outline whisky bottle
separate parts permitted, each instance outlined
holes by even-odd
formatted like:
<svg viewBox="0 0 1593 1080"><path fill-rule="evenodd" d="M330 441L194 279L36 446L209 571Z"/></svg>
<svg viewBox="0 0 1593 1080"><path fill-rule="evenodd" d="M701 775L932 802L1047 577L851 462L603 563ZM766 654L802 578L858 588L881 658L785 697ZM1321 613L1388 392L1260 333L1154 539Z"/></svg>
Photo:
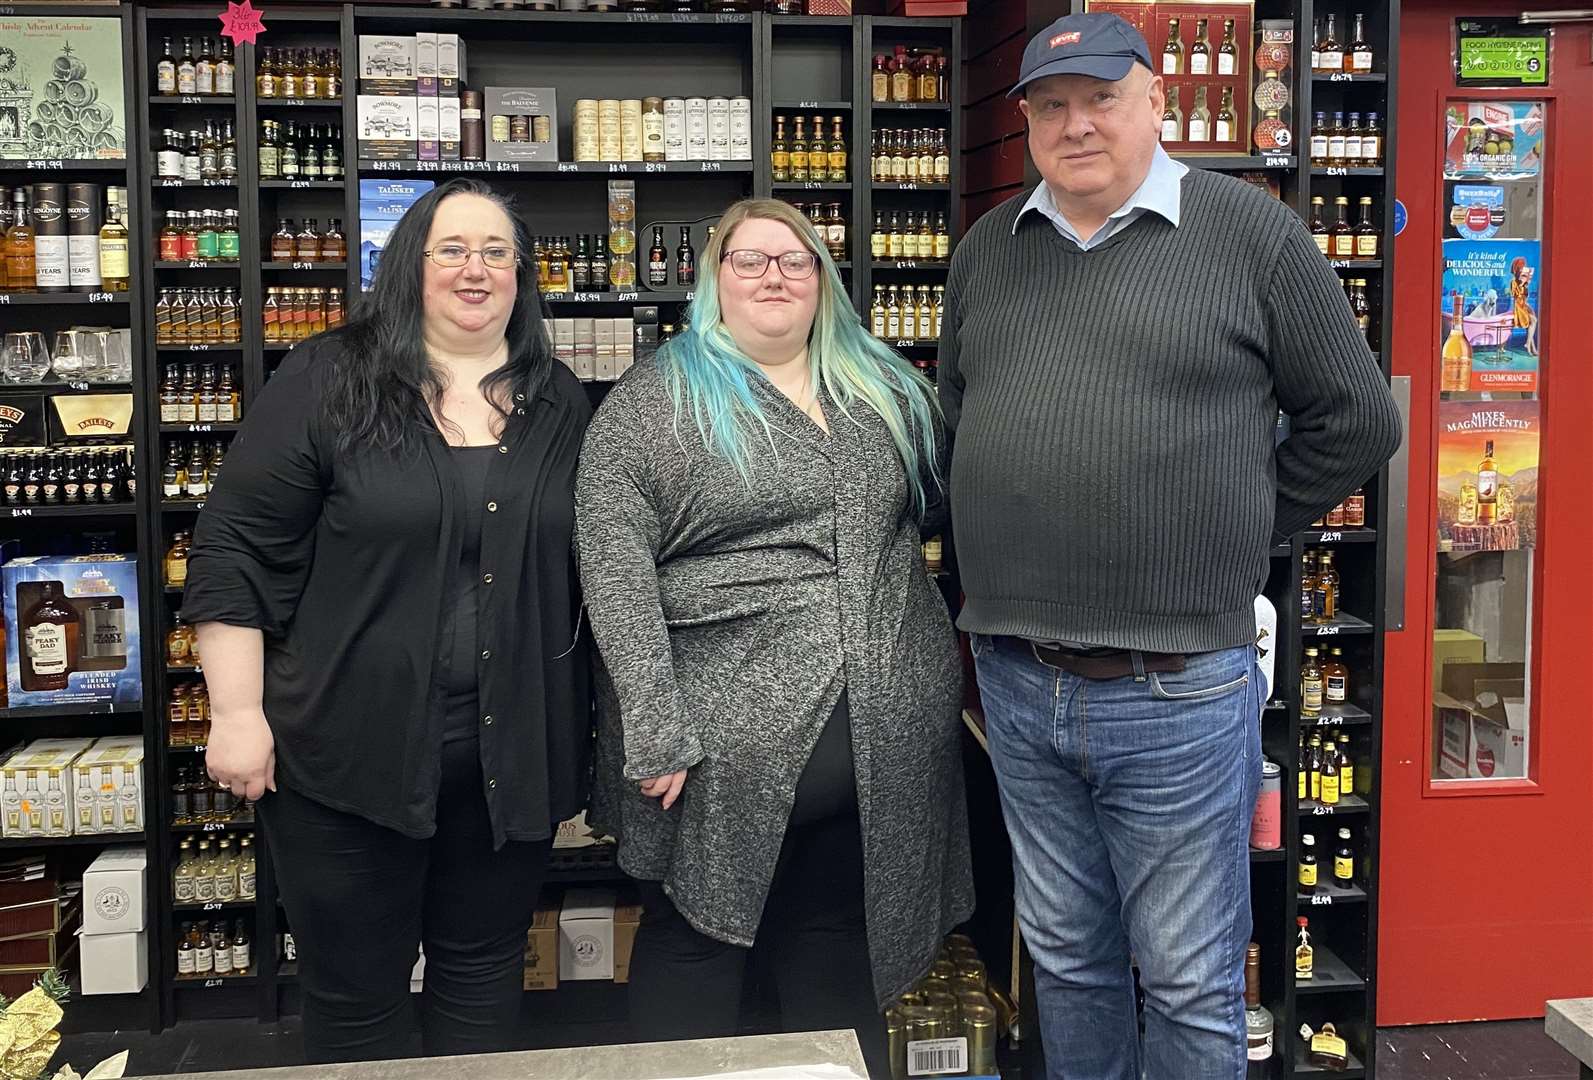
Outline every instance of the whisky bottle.
<svg viewBox="0 0 1593 1080"><path fill-rule="evenodd" d="M1362 124L1360 112L1348 112L1348 117L1344 128L1345 148L1344 153L1347 167L1359 167L1362 163Z"/></svg>
<svg viewBox="0 0 1593 1080"><path fill-rule="evenodd" d="M1211 75L1211 48L1208 38L1208 21L1205 17L1197 19L1196 36L1189 52L1189 75Z"/></svg>
<svg viewBox="0 0 1593 1080"><path fill-rule="evenodd" d="M213 973L218 976L224 976L232 973L232 962L231 939L227 934L225 921L218 921L212 933L214 968ZM221 842L225 845L229 842L224 838ZM218 888L218 901L221 901L220 892Z"/></svg>
<svg viewBox="0 0 1593 1080"><path fill-rule="evenodd" d="M1346 155L1345 115L1340 111L1335 111L1332 115L1332 122L1328 129L1328 136L1327 140L1328 152L1327 165L1334 167L1346 167L1348 163Z"/></svg>
<svg viewBox="0 0 1593 1080"><path fill-rule="evenodd" d="M241 918L236 920L231 937L232 941L231 956L233 971L240 973L247 973L251 966L250 941L246 933L244 922ZM240 883L239 899L253 899L252 895L248 897L243 897ZM244 837L240 844L245 845L249 843L248 838Z"/></svg>
<svg viewBox="0 0 1593 1080"><path fill-rule="evenodd" d="M938 211L933 237L933 258L938 261L949 261L951 241L948 228L946 210Z"/></svg>
<svg viewBox="0 0 1593 1080"><path fill-rule="evenodd" d="M22 293L31 293L37 290L37 279L35 253L35 231L31 223L28 190L25 186L18 186L13 193L13 207L12 224L6 234L6 251L7 275L10 291Z"/></svg>
<svg viewBox="0 0 1593 1080"><path fill-rule="evenodd" d="M1227 143L1235 141L1237 137L1236 120L1234 109L1233 89L1229 87L1223 87L1221 102L1216 118L1216 126L1215 141L1219 143Z"/></svg>
<svg viewBox="0 0 1593 1080"><path fill-rule="evenodd" d="M890 90L890 82L889 59L884 53L875 53L872 59L871 80L871 101L876 102L889 102Z"/></svg>
<svg viewBox="0 0 1593 1080"><path fill-rule="evenodd" d="M201 921L191 932L190 940L192 941L195 955L194 972L196 976L211 976L214 971L214 944L209 932L209 924ZM200 845L205 846L206 842L202 841Z"/></svg>
<svg viewBox="0 0 1593 1080"><path fill-rule="evenodd" d="M655 226L653 228L652 242L648 259L648 285L653 288L663 288L668 286L669 254L664 242L662 226Z"/></svg>
<svg viewBox="0 0 1593 1080"><path fill-rule="evenodd" d="M1342 795L1352 795L1355 791L1355 766L1350 751L1351 747L1349 732L1341 731L1338 737L1337 744L1338 764L1340 776L1340 787ZM1342 651L1335 649L1335 654Z"/></svg>
<svg viewBox="0 0 1593 1080"><path fill-rule="evenodd" d="M156 92L160 95L177 95L177 62L173 53L171 36L165 36L163 40L162 51L156 66Z"/></svg>
<svg viewBox="0 0 1593 1080"><path fill-rule="evenodd" d="M887 339L899 339L901 328L901 310L898 285L890 285L887 289L885 308L885 326Z"/></svg>
<svg viewBox="0 0 1593 1080"><path fill-rule="evenodd" d="M196 93L202 95L213 95L215 91L215 62L210 38L202 37L198 55L195 60L195 83Z"/></svg>
<svg viewBox="0 0 1593 1080"><path fill-rule="evenodd" d="M220 839L214 875L216 900L222 902L230 902L237 899L237 870L232 851L230 838L224 836Z"/></svg>
<svg viewBox="0 0 1593 1080"><path fill-rule="evenodd" d="M1313 619L1316 623L1330 623L1336 618L1340 579L1340 575L1333 565L1333 552L1324 551L1319 554L1319 566L1316 573L1315 597Z"/></svg>
<svg viewBox="0 0 1593 1080"><path fill-rule="evenodd" d="M1316 71L1322 73L1340 73L1343 69L1343 48L1337 37L1336 30L1336 15L1330 12L1326 14L1323 35L1317 47L1317 62Z"/></svg>
<svg viewBox="0 0 1593 1080"><path fill-rule="evenodd" d="M564 237L558 237L553 239L549 252L549 291L553 293L567 293L570 289L570 280L569 267L571 257L567 241ZM324 301L317 298L311 304L312 321L311 334L324 331Z"/></svg>
<svg viewBox="0 0 1593 1080"><path fill-rule="evenodd" d="M888 243L888 234L885 227L883 214L883 210L875 209L874 214L874 222L870 237L870 248L872 260L878 261L887 257Z"/></svg>
<svg viewBox="0 0 1593 1080"><path fill-rule="evenodd" d="M1316 575L1314 554L1307 552L1302 555L1301 570L1300 618L1302 623L1312 622L1315 614L1316 594Z"/></svg>
<svg viewBox="0 0 1593 1080"><path fill-rule="evenodd" d="M221 38L219 43L215 69L215 94L229 96L235 94L235 66L232 46L229 39Z"/></svg>
<svg viewBox="0 0 1593 1080"><path fill-rule="evenodd" d="M1380 233L1372 218L1372 197L1363 195L1359 200L1359 221L1356 227L1355 257L1375 259L1379 254Z"/></svg>
<svg viewBox="0 0 1593 1080"><path fill-rule="evenodd" d="M791 178L791 158L790 149L786 139L785 118L782 114L775 117L776 128L771 148L772 181L777 182L789 182Z"/></svg>
<svg viewBox="0 0 1593 1080"><path fill-rule="evenodd" d="M1311 201L1311 213L1309 221L1309 230L1321 253L1325 256L1330 255L1331 243L1331 237L1323 216L1325 205L1325 200L1323 196L1312 196Z"/></svg>
<svg viewBox="0 0 1593 1080"><path fill-rule="evenodd" d="M827 205L825 217L825 230L822 234L826 241L827 250L833 259L839 262L847 260L849 243L847 222L843 215L840 202L832 202Z"/></svg>
<svg viewBox="0 0 1593 1080"><path fill-rule="evenodd" d="M195 858L192 838L185 838L180 842L178 862L173 872L173 902L181 904L195 902Z"/></svg>
<svg viewBox="0 0 1593 1080"><path fill-rule="evenodd" d="M1188 133L1188 140L1193 143L1201 143L1211 141L1211 115L1207 102L1207 86L1197 86L1195 90L1195 103L1190 115Z"/></svg>
<svg viewBox="0 0 1593 1080"><path fill-rule="evenodd" d="M1343 71L1357 73L1370 73L1373 67L1373 51L1365 33L1364 14L1358 13L1353 16L1353 26L1348 54L1343 59Z"/></svg>
<svg viewBox="0 0 1593 1080"><path fill-rule="evenodd" d="M1217 55L1217 74L1221 76L1231 76L1237 74L1237 65L1238 53L1235 35L1235 20L1230 18L1224 20L1224 36Z"/></svg>
<svg viewBox="0 0 1593 1080"><path fill-rule="evenodd" d="M76 609L60 595L60 584L52 579L41 583L40 597L20 620L22 672L20 678L22 689L30 691L54 691L67 689L70 674L76 668L80 651L81 621Z"/></svg>
<svg viewBox="0 0 1593 1080"><path fill-rule="evenodd" d="M1301 693L1300 716L1305 717L1315 717L1321 714L1324 692L1324 675L1318 660L1319 653L1317 647L1308 647L1305 651L1305 657L1301 671Z"/></svg>
<svg viewBox="0 0 1593 1080"><path fill-rule="evenodd" d="M1180 20L1176 17L1169 20L1168 36L1161 55L1161 74L1165 76L1183 74L1183 48L1179 35Z"/></svg>
<svg viewBox="0 0 1593 1080"><path fill-rule="evenodd" d="M1463 392L1469 390L1472 364L1472 350L1464 332L1464 298L1458 290L1452 294L1452 308L1451 329L1441 351L1441 392Z"/></svg>
<svg viewBox="0 0 1593 1080"><path fill-rule="evenodd" d="M933 291L932 328L932 337L938 339L941 335L943 325L945 290L945 285L935 285Z"/></svg>
<svg viewBox="0 0 1593 1080"><path fill-rule="evenodd" d="M913 101L913 92L915 84L910 67L906 46L895 46L891 69L891 100L896 103L907 103Z"/></svg>
<svg viewBox="0 0 1593 1080"><path fill-rule="evenodd" d="M914 299L915 293L912 286L907 286L903 288L899 317L899 332L898 336L901 340L910 341L916 340L918 336L918 313L916 304Z"/></svg>
<svg viewBox="0 0 1593 1080"><path fill-rule="evenodd" d="M1497 524L1498 475L1497 467L1494 457L1494 441L1488 440L1485 445L1485 452L1479 464L1477 479L1477 525L1488 526Z"/></svg>
<svg viewBox="0 0 1593 1080"><path fill-rule="evenodd" d="M828 181L834 183L845 183L848 176L848 153L843 131L843 118L839 116L832 116L832 126L831 139L828 151Z"/></svg>
<svg viewBox="0 0 1593 1080"><path fill-rule="evenodd" d="M346 238L341 228L341 219L331 217L326 231L320 236L319 257L322 262L345 262L347 257L347 247Z"/></svg>
<svg viewBox="0 0 1593 1080"><path fill-rule="evenodd" d="M1310 895L1315 893L1319 886L1319 868L1315 845L1315 837L1309 832L1301 835L1301 850L1298 863L1297 882L1297 891L1302 895Z"/></svg>
<svg viewBox="0 0 1593 1080"><path fill-rule="evenodd" d="M877 338L884 338L886 329L886 309L884 295L884 285L875 285L874 292L870 308L870 326L872 334Z"/></svg>
<svg viewBox="0 0 1593 1080"><path fill-rule="evenodd" d="M183 37L183 54L178 61L176 69L177 75L177 93L184 95L192 95L197 94L197 82L196 61L193 53L192 40L188 37Z"/></svg>
<svg viewBox="0 0 1593 1080"><path fill-rule="evenodd" d="M238 899L243 900L254 900L256 895L256 867L251 836L246 834L241 838L238 868Z"/></svg>
<svg viewBox="0 0 1593 1080"><path fill-rule="evenodd" d="M1180 90L1176 85L1164 84L1166 102L1162 116L1162 122L1160 138L1161 142L1177 142L1183 139L1183 116L1180 106Z"/></svg>
<svg viewBox="0 0 1593 1080"><path fill-rule="evenodd" d="M810 180L809 165L809 149L805 131L805 116L797 115L794 119L794 135L790 152L790 178L792 182L805 182Z"/></svg>
<svg viewBox="0 0 1593 1080"><path fill-rule="evenodd" d="M319 262L321 241L316 219L307 219L295 238L291 256L292 261L305 262Z"/></svg>
<svg viewBox="0 0 1593 1080"><path fill-rule="evenodd" d="M1379 117L1377 112L1367 112L1363 123L1361 145L1361 164L1365 167L1376 167L1382 165L1382 138Z"/></svg>
<svg viewBox="0 0 1593 1080"><path fill-rule="evenodd" d="M1310 158L1312 166L1325 167L1328 162L1328 131L1325 111L1316 111L1314 115L1310 143Z"/></svg>
<svg viewBox="0 0 1593 1080"><path fill-rule="evenodd" d="M1353 258L1355 253L1355 232L1349 221L1348 212L1348 197L1338 195L1334 200L1337 218L1331 229L1331 254L1333 258Z"/></svg>
<svg viewBox="0 0 1593 1080"><path fill-rule="evenodd" d="M278 95L278 82L276 60L276 50L272 48L260 49L260 60L257 68L256 83L257 97L263 99L275 99Z"/></svg>
<svg viewBox="0 0 1593 1080"><path fill-rule="evenodd" d="M891 180L898 182L906 181L908 175L908 159L910 155L911 133L905 129L898 129L895 133L895 137L891 160Z"/></svg>
<svg viewBox="0 0 1593 1080"><path fill-rule="evenodd" d="M1324 704L1328 706L1342 706L1348 703L1349 676L1348 669L1343 660L1343 651L1341 647L1333 647L1330 651L1328 660L1322 664Z"/></svg>
<svg viewBox="0 0 1593 1080"><path fill-rule="evenodd" d="M130 272L128 232L124 221L122 200L126 198L126 188L110 187L107 192L107 206L105 222L99 231L99 266L102 288L109 292L129 291L130 283Z"/></svg>
<svg viewBox="0 0 1593 1080"><path fill-rule="evenodd" d="M676 253L677 258L676 281L678 286L689 288L695 286L696 266L696 253L692 246L689 226L682 226L680 240Z"/></svg>

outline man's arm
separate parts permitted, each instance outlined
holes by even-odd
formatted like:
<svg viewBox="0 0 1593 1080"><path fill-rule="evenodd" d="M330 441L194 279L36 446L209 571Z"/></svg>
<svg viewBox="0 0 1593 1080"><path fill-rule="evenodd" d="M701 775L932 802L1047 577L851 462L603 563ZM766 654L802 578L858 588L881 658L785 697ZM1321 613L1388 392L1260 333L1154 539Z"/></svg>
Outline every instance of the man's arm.
<svg viewBox="0 0 1593 1080"><path fill-rule="evenodd" d="M1290 417L1290 435L1276 450L1277 495L1274 530L1282 538L1304 528L1355 490L1388 461L1400 443L1400 421L1388 384L1356 325L1338 279L1298 218L1293 218L1281 244L1265 302L1271 366L1279 408Z"/></svg>

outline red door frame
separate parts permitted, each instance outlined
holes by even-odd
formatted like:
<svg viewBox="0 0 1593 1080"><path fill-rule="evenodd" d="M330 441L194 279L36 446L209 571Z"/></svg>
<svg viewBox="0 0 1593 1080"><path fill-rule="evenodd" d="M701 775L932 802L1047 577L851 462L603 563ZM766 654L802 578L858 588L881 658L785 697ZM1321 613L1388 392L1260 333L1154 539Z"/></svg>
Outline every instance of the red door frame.
<svg viewBox="0 0 1593 1080"><path fill-rule="evenodd" d="M1378 1023L1395 1024L1539 1016L1547 998L1593 996L1593 720L1586 691L1593 583L1585 548L1593 531L1593 350L1581 328L1593 303L1593 124L1593 29L1582 23L1556 27L1549 90L1518 94L1454 89L1450 39L1455 16L1518 15L1523 4L1480 3L1457 8L1436 0L1408 0L1402 7L1398 97L1397 194L1408 210L1408 225L1397 242L1392 370L1411 377L1409 509L1404 581L1405 629L1387 635L1382 786ZM1543 425L1533 626L1531 751L1535 780L1439 786L1430 782L1434 542L1437 507L1436 420L1443 123L1444 102L1461 95L1541 98L1549 104L1544 202L1545 270L1542 297Z"/></svg>

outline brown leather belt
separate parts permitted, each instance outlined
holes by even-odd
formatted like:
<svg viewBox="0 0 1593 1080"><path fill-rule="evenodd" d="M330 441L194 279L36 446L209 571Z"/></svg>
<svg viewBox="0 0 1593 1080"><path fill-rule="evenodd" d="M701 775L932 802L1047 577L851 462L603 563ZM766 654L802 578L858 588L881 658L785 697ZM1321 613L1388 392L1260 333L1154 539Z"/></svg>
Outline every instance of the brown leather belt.
<svg viewBox="0 0 1593 1080"><path fill-rule="evenodd" d="M1137 674L1131 651L1102 649L1078 650L1030 643L1035 657L1041 662L1083 678L1098 680L1116 679ZM1148 674L1181 672L1185 669L1186 655L1141 652L1143 671Z"/></svg>

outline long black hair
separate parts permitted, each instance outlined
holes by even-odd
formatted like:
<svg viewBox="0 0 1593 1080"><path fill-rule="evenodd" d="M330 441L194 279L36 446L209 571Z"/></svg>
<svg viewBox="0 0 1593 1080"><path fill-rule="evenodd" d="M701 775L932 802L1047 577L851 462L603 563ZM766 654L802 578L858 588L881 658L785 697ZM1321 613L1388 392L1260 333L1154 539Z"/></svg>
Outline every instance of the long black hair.
<svg viewBox="0 0 1593 1080"><path fill-rule="evenodd" d="M340 355L331 368L324 408L341 453L362 445L388 452L418 450L422 435L435 429L434 412L446 388L445 378L430 361L423 340L423 292L424 254L437 207L448 197L465 194L482 196L502 208L512 223L514 247L521 257L516 268L517 293L505 331L508 348L507 362L483 378L478 386L489 401L504 415L516 392L532 400L550 376L553 360L542 316L529 234L507 198L479 180L458 177L441 184L415 202L393 229L372 284L343 328L335 332Z"/></svg>

